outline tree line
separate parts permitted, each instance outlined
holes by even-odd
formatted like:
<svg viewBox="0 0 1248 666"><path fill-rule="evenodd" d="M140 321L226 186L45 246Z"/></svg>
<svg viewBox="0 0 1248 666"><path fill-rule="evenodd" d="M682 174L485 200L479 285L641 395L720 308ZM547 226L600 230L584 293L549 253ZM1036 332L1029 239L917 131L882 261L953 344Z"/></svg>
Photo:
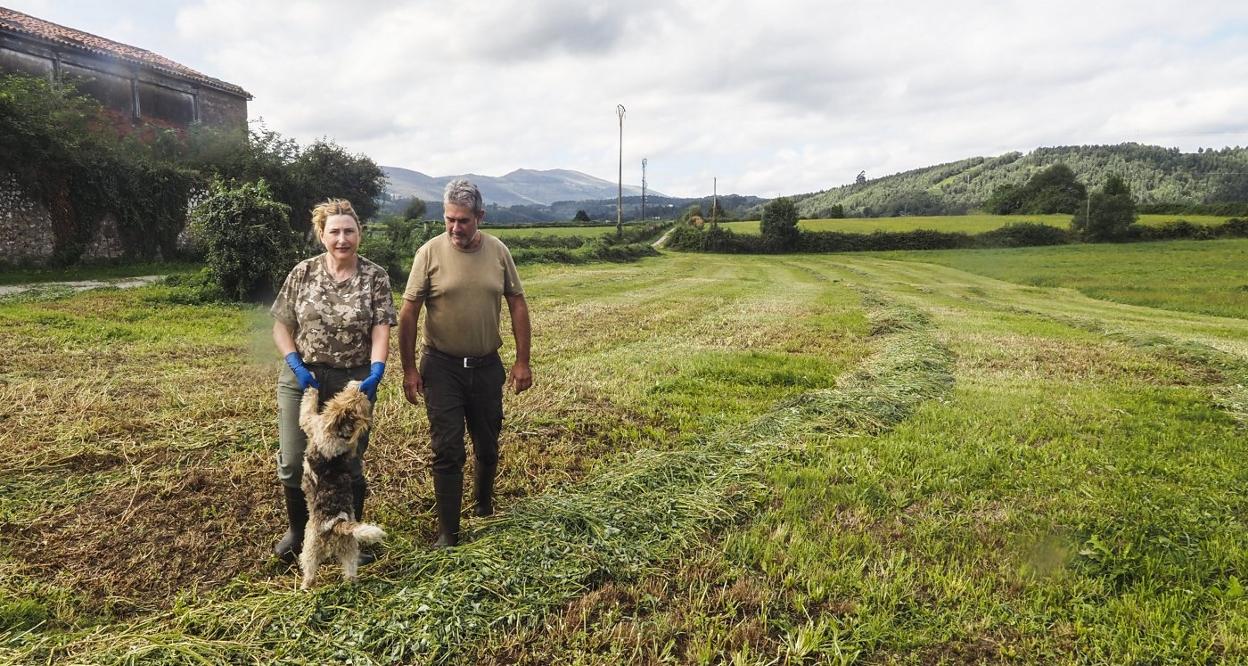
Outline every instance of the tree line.
<svg viewBox="0 0 1248 666"><path fill-rule="evenodd" d="M1069 168L1086 187L1102 188L1112 174L1119 178L1134 192L1138 205L1149 211L1164 207L1166 212L1241 214L1248 212L1248 148L1234 147L1185 153L1173 148L1128 143L1111 146L1074 146L1039 148L1025 155L1016 151L995 157L978 157L912 170L876 179L859 178L857 182L832 189L793 197L803 218L963 214L971 210L986 209L995 192L1002 187L1021 188L1035 175L1059 163Z"/></svg>

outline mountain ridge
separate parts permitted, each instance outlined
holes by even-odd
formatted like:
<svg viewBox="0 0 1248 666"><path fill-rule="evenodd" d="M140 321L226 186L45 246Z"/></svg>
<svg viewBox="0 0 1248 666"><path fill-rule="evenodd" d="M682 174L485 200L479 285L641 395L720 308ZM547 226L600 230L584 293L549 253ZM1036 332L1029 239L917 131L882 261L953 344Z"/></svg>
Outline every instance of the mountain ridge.
<svg viewBox="0 0 1248 666"><path fill-rule="evenodd" d="M394 200L416 196L427 202L440 201L446 184L456 178L467 178L478 186L487 205L507 207L511 206L550 205L558 202L598 200L615 197L617 193L617 184L570 169L550 169L546 170L519 168L499 177L472 174L432 176L411 169L382 165L382 169L388 180L387 195ZM624 185L624 196L640 196L640 187ZM647 196L664 197L662 193L647 189Z"/></svg>

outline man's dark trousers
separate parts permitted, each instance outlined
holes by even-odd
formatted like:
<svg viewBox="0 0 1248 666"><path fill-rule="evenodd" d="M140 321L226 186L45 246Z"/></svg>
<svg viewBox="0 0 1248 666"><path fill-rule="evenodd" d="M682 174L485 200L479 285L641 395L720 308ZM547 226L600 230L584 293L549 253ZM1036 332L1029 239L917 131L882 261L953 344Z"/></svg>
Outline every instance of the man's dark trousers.
<svg viewBox="0 0 1248 666"><path fill-rule="evenodd" d="M453 358L427 351L422 355L420 370L424 385L424 396L431 432L433 459L432 468L435 473L461 473L466 459L465 424L473 442L474 457L478 465L495 466L498 459L498 439L503 421L502 398L505 370L497 354L470 361L476 367L464 367L463 358Z"/></svg>
<svg viewBox="0 0 1248 666"><path fill-rule="evenodd" d="M492 493L498 457L498 440L503 419L502 398L505 371L498 355L468 359L448 356L427 348L421 359L420 372L423 379L426 410L430 425L433 455L432 470L439 526L438 546L455 545L458 541L463 489L463 467L466 457L464 438L465 426L473 441L476 476L475 490L478 516L492 514Z"/></svg>

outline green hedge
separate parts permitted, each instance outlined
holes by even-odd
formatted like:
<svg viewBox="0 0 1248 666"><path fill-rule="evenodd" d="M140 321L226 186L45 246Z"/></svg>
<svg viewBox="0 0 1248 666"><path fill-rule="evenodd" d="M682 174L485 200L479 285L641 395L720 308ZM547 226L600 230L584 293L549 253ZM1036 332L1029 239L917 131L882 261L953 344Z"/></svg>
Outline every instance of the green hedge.
<svg viewBox="0 0 1248 666"><path fill-rule="evenodd" d="M861 234L825 231L802 231L793 252L822 253L868 251L997 248L1058 245L1076 242L1068 230L1037 223L1023 222L976 234L922 230ZM688 225L679 225L668 238L667 247L675 250L720 253L762 254L770 252L759 235L736 234L721 227L700 230ZM1200 225L1180 220L1157 226L1131 225L1127 240L1138 241L1248 237L1248 220L1234 218L1220 225Z"/></svg>

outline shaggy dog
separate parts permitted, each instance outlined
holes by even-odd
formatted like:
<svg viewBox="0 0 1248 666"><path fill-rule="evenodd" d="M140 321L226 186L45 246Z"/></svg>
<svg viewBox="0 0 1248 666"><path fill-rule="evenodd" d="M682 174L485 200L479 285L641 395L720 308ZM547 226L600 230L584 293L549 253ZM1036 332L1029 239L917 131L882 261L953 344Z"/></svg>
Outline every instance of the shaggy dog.
<svg viewBox="0 0 1248 666"><path fill-rule="evenodd" d="M349 463L356 454L359 439L369 426L371 411L369 400L358 388L361 382L351 381L346 388L327 402L322 412L318 414L318 390L310 387L302 398L299 424L307 436L302 479L302 487L307 499L309 514L300 561L303 574L302 589L310 589L318 567L325 560L336 559L342 564L344 578L353 582L356 578L360 545L379 541L386 534L378 526L357 521L354 511Z"/></svg>

